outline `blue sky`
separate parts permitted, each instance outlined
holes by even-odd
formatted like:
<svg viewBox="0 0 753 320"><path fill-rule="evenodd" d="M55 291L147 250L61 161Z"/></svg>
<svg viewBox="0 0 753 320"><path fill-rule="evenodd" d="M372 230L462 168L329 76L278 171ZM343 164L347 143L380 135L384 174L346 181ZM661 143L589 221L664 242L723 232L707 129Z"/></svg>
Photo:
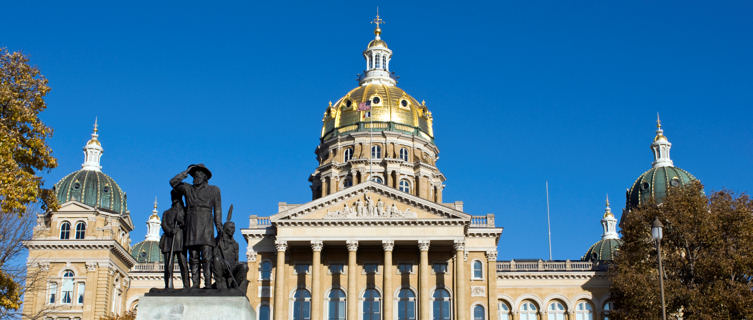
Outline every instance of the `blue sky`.
<svg viewBox="0 0 753 320"><path fill-rule="evenodd" d="M272 215L279 201L302 203L311 199L307 178L316 166L315 156L324 108L357 85L355 77L364 67L361 53L373 35L371 21L377 4L386 23L382 35L394 53L390 68L400 76L398 86L428 105L434 116L436 143L441 151L438 165L447 178L444 201L464 200L466 212L474 214L496 213L497 224L505 229L500 241L499 259L547 257L545 180L550 184L553 255L555 259L578 259L600 236L605 194L609 194L616 215L623 209L625 190L651 163L650 144L654 136L656 112L660 112L676 165L698 176L709 190L751 191L753 148L753 59L751 2L614 1L418 2L386 1L308 2L182 2L155 4L144 2L116 8L100 3L5 4L5 31L0 37L0 46L23 51L51 82L47 109L40 117L56 131L50 142L60 167L44 174L48 186L80 166L95 115L99 118L103 171L114 178L128 194L128 205L135 224L133 243L143 239L155 194L161 211L168 207L168 179L192 162L203 162L215 173L211 182L222 188L224 206L235 205L234 219L239 227L248 227L247 215Z"/></svg>

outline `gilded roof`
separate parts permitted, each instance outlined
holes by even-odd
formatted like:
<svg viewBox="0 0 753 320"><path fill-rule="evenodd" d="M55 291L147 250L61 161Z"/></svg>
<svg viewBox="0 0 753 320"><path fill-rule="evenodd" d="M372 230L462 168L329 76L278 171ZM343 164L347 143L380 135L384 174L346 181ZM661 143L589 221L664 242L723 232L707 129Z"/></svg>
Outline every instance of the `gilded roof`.
<svg viewBox="0 0 753 320"><path fill-rule="evenodd" d="M70 201L77 201L96 208L125 215L127 211L127 203L125 194L116 182L112 178L101 172L92 170L85 170L81 169L66 176L54 185L54 189L59 203L64 203Z"/></svg>
<svg viewBox="0 0 753 320"><path fill-rule="evenodd" d="M629 208L634 208L644 204L648 203L652 200L660 204L666 198L667 190L671 187L676 187L685 185L698 179L685 170L676 167L668 166L651 168L636 179L636 180L628 192L627 200Z"/></svg>
<svg viewBox="0 0 753 320"><path fill-rule="evenodd" d="M390 123L393 125L384 127L391 129L396 128L402 131L414 131L414 134L423 136L429 140L433 140L432 114L425 105L421 103L401 89L395 86L380 84L367 84L353 89L325 110L323 121L322 138L326 139L332 137L336 133L341 133L359 129L371 123L375 124L380 123ZM359 104L367 102L371 101L371 118L366 118L366 111L358 111Z"/></svg>

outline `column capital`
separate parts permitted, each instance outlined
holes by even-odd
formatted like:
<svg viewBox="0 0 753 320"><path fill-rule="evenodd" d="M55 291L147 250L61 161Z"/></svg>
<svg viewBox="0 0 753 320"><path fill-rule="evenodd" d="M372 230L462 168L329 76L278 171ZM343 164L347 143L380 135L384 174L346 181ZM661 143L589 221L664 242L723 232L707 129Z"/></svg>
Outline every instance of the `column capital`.
<svg viewBox="0 0 753 320"><path fill-rule="evenodd" d="M394 241L392 240L383 240L382 242L383 250L386 251L393 251L394 247Z"/></svg>
<svg viewBox="0 0 753 320"><path fill-rule="evenodd" d="M358 245L359 244L357 240L350 240L346 241L346 244L348 251L357 251Z"/></svg>
<svg viewBox="0 0 753 320"><path fill-rule="evenodd" d="M286 251L287 247L287 241L283 240L276 240L275 243L276 250L279 252L282 251L282 252Z"/></svg>
<svg viewBox="0 0 753 320"><path fill-rule="evenodd" d="M456 251L464 251L465 249L465 242L462 240L455 240L453 244L454 247Z"/></svg>
<svg viewBox="0 0 753 320"><path fill-rule="evenodd" d="M495 250L490 250L486 251L486 256L488 261L496 261L497 257L497 251Z"/></svg>
<svg viewBox="0 0 753 320"><path fill-rule="evenodd" d="M317 240L312 240L311 243L311 247L313 251L322 251L323 247L323 241Z"/></svg>
<svg viewBox="0 0 753 320"><path fill-rule="evenodd" d="M428 251L430 246L430 241L428 240L420 240L419 239L418 244L420 251Z"/></svg>

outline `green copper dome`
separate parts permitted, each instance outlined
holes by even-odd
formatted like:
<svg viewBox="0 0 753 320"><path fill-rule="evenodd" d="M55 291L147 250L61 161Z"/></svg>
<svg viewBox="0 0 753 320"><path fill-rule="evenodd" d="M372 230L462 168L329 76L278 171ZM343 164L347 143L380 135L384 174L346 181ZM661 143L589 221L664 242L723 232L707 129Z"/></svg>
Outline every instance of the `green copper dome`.
<svg viewBox="0 0 753 320"><path fill-rule="evenodd" d="M146 263L163 262L163 256L160 250L158 241L146 240L136 244L132 247L131 254L136 260L139 263Z"/></svg>
<svg viewBox="0 0 753 320"><path fill-rule="evenodd" d="M619 247L623 242L619 239L602 239L591 246L581 260L586 261L611 261L614 259L615 253Z"/></svg>
<svg viewBox="0 0 753 320"><path fill-rule="evenodd" d="M112 178L99 171L89 170L82 169L74 172L61 179L54 187L55 192L59 203L64 203L70 201L78 201L95 208L117 213L122 215L127 213L127 206L126 195Z"/></svg>
<svg viewBox="0 0 753 320"><path fill-rule="evenodd" d="M660 204L666 198L667 190L671 187L677 187L685 185L698 179L685 170L671 166L653 167L640 175L629 190L627 196L627 204L628 208L635 208L641 205L654 201Z"/></svg>

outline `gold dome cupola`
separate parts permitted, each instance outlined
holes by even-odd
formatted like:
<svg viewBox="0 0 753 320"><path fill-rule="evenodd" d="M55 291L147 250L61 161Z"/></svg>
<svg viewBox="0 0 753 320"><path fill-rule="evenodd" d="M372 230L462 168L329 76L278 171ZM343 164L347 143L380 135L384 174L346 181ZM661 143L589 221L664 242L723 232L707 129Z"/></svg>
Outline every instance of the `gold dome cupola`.
<svg viewBox="0 0 753 320"><path fill-rule="evenodd" d="M388 47L385 41L381 39L381 30L380 25L385 22L380 17L377 10L376 18L371 22L377 26L374 31L375 37L367 46L367 48L363 53L366 63L366 68L363 75L359 76L359 85L380 84L390 86L394 86L397 82L394 76L389 70L389 64L392 56L392 52Z"/></svg>

